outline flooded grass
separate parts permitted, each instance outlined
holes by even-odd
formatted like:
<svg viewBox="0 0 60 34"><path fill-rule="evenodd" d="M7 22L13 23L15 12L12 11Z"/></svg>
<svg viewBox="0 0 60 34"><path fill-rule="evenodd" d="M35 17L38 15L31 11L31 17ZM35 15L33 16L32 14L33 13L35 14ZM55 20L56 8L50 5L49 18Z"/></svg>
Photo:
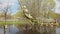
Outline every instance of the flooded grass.
<svg viewBox="0 0 60 34"><path fill-rule="evenodd" d="M46 24L48 23L44 24L40 23L41 24L31 24L27 22L24 23L24 21L8 21L5 23L9 26L8 27L6 31L9 31L9 29L11 34L13 34L11 32L13 28L13 31L13 32L17 34L56 34L58 27L59 29L60 27L59 28L60 25L58 26L57 27L55 22L55 24L50 23L52 24ZM0 28L2 28L4 31L4 26L5 22L1 21L0 22L1 26L0 24L1 27ZM17 32L14 32L14 30L17 31L15 30L20 30L16 33ZM14 23L14 27L13 25Z"/></svg>

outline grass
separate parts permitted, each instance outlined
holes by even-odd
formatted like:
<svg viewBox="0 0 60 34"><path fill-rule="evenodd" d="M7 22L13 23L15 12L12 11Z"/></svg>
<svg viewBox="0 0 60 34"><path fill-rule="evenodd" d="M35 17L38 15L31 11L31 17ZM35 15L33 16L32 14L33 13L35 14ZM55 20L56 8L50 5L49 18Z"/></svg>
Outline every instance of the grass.
<svg viewBox="0 0 60 34"><path fill-rule="evenodd" d="M26 20L20 20L18 21L5 21L7 22L3 21L0 21L0 25L4 25L5 24L9 25L18 24L25 24L29 22Z"/></svg>
<svg viewBox="0 0 60 34"><path fill-rule="evenodd" d="M0 26L3 26L4 24L11 25L15 24L16 25L25 24L29 24L31 23L26 20L20 20L18 21L9 21L3 22L5 21L0 21ZM55 26L53 25L60 26L60 24L58 23L56 24L54 23L51 25ZM50 25L47 23L45 24L39 23L39 25ZM50 24L51 24L51 23L50 22Z"/></svg>

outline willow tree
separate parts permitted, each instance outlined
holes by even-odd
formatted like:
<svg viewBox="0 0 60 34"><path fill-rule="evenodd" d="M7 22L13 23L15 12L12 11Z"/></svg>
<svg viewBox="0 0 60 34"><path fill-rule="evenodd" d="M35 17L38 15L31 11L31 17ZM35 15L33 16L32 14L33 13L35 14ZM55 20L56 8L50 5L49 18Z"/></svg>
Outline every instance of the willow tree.
<svg viewBox="0 0 60 34"><path fill-rule="evenodd" d="M22 6L26 6L26 9L28 9L28 16L26 12L25 16L28 19L31 20L31 18L28 17L30 13L30 16L32 16L32 22L34 22L34 25L33 27L35 32L37 29L36 28L38 28L38 23L40 23L40 21L42 21L42 19L44 19L45 17L47 18L46 16L48 13L47 12L51 11L51 8L53 8L53 6L51 2L52 0L19 0L19 3L21 8ZM38 34L34 32L35 34ZM21 9L22 9L22 8ZM24 11L24 10L23 10ZM24 13L25 13L25 12Z"/></svg>
<svg viewBox="0 0 60 34"><path fill-rule="evenodd" d="M43 18L47 17L45 18L49 17L48 12L52 10L51 9L54 7L54 3L53 0L19 0L20 7L25 6L23 5L27 6L27 8L29 12L33 17L34 18L38 20L36 21L40 22L41 18L43 21ZM21 7L21 9L22 9L22 8Z"/></svg>

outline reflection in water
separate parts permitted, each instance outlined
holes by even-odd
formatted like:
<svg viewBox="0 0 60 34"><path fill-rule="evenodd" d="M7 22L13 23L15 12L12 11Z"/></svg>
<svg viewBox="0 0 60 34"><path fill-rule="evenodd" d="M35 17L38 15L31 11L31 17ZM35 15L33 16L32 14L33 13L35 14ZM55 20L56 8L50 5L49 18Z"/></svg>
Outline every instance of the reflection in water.
<svg viewBox="0 0 60 34"><path fill-rule="evenodd" d="M27 32L30 34L34 34L32 33L38 34L36 33L41 34L60 34L60 27L47 27L43 26L41 27L34 32L32 29L27 30ZM23 28L22 30L21 27L19 28L15 27L17 26L12 27L14 26L12 25L10 26L6 29L6 34L25 34L26 33L26 29L24 30L23 31L24 27ZM0 34L3 34L4 30L3 28L0 28ZM19 32L19 30L20 30L20 31ZM31 33L29 33L29 32L30 32Z"/></svg>
<svg viewBox="0 0 60 34"><path fill-rule="evenodd" d="M17 34L17 33L19 30L16 26L12 27L14 26L10 26L8 29L10 33L11 34Z"/></svg>
<svg viewBox="0 0 60 34"><path fill-rule="evenodd" d="M15 25L14 28L12 24L11 26L9 26L6 30L6 34L17 34L19 30ZM0 28L0 34L4 34L4 28Z"/></svg>
<svg viewBox="0 0 60 34"><path fill-rule="evenodd" d="M3 34L3 30L4 29L0 28L0 34Z"/></svg>
<svg viewBox="0 0 60 34"><path fill-rule="evenodd" d="M60 34L60 28L56 28L56 34Z"/></svg>

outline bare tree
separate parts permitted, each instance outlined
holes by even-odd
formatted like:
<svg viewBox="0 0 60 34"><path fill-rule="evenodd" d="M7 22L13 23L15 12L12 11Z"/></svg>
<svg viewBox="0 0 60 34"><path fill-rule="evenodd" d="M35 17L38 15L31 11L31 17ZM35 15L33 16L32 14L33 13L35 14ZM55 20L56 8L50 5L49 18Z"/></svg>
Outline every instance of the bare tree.
<svg viewBox="0 0 60 34"><path fill-rule="evenodd" d="M4 16L5 20L3 21L5 21L4 26L4 34L6 34L7 24L6 25L7 20L6 22L8 13L10 7L9 4L9 0L6 8L5 6L4 10L3 8Z"/></svg>

